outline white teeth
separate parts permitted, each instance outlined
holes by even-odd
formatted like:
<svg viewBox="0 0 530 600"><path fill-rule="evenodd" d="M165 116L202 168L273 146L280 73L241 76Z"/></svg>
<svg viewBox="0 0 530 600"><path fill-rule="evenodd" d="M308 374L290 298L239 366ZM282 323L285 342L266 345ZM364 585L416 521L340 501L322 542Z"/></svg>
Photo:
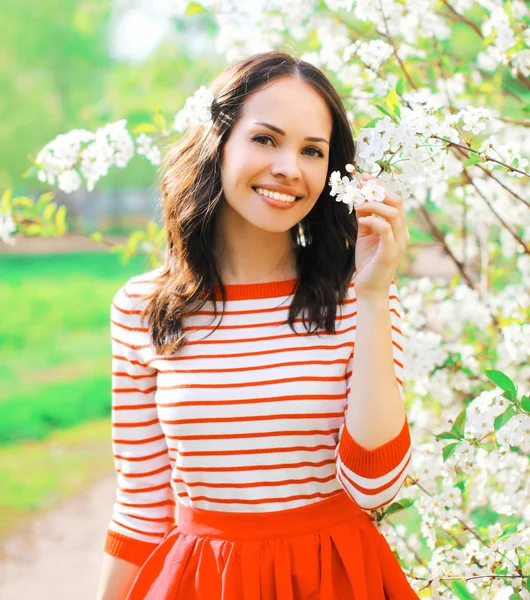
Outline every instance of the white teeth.
<svg viewBox="0 0 530 600"><path fill-rule="evenodd" d="M289 202L293 202L296 200L296 196L288 195L270 191L263 188L256 188L257 192L261 194L279 201Z"/></svg>

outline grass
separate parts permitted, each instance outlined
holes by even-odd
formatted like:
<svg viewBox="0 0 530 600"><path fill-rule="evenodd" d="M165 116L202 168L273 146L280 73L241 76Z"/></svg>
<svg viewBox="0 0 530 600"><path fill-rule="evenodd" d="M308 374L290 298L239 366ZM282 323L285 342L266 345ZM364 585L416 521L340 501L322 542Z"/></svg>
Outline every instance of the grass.
<svg viewBox="0 0 530 600"><path fill-rule="evenodd" d="M57 396L57 384L73 385L83 380L100 381L101 387L90 391L108 398L110 382L110 352L109 311L113 296L129 277L148 269L140 257L125 266L120 265L118 255L101 253L86 254L25 256L10 255L0 257L0 295L2 299L3 319L0 337L0 404L11 401L21 403L28 397L53 398L56 402L65 396Z"/></svg>
<svg viewBox="0 0 530 600"><path fill-rule="evenodd" d="M0 536L28 518L47 509L112 471L110 415L111 359L109 310L113 296L128 278L150 269L139 256L123 267L117 254L81 253L77 254L21 255L0 255L0 294L3 315L0 333Z"/></svg>
<svg viewBox="0 0 530 600"><path fill-rule="evenodd" d="M26 521L39 516L66 498L81 492L93 482L112 472L111 424L108 418L92 421L64 430L56 430L44 440L23 442L9 446L0 447L0 538L16 529Z"/></svg>

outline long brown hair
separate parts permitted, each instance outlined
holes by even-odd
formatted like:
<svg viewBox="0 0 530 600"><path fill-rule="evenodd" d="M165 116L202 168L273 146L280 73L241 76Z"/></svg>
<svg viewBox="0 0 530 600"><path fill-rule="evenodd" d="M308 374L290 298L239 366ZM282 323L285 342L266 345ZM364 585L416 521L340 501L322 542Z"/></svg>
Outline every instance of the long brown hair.
<svg viewBox="0 0 530 600"><path fill-rule="evenodd" d="M262 86L279 77L294 76L311 85L326 100L332 116L332 129L327 179L334 170L346 175L344 165L354 162L355 146L351 129L342 101L331 83L319 69L309 63L282 52L271 51L253 55L229 66L209 86L215 97L212 107L213 127L192 127L166 152L162 165L162 212L166 233L166 257L153 291L148 297L140 318L147 317L153 346L160 355L173 354L187 342L182 317L199 309L210 299L214 307L214 320L217 316L215 285L220 290L224 315L226 294L213 250L213 226L217 208L223 196L220 173L222 148L239 116L245 100ZM355 244L357 237L357 223L344 204L329 196L328 182L312 209L301 222L289 230L295 248L298 277L287 321L291 328L300 312L306 332L312 333L323 327L327 333L335 333L336 306L344 300L355 266ZM311 331L311 322L317 325Z"/></svg>

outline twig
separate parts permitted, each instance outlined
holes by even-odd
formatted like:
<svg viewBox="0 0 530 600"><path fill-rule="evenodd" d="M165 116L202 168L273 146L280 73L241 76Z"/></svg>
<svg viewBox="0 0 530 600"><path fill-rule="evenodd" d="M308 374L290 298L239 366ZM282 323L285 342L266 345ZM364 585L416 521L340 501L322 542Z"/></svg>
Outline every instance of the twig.
<svg viewBox="0 0 530 600"><path fill-rule="evenodd" d="M504 163L488 155L483 155L478 151L469 146L466 146L438 136L436 135L432 135L429 137L441 140L450 145L458 148L484 156L485 160L494 162L503 166L511 171L517 172L530 178L530 174L511 166Z"/></svg>
<svg viewBox="0 0 530 600"><path fill-rule="evenodd" d="M456 516L457 521L478 540L489 549L490 547L480 536L458 517ZM505 555L498 549L493 550L512 564L517 572L522 574L522 573L518 565L515 564L509 557ZM418 479L411 478L412 480L412 485L417 485L423 492L432 497L433 495L420 484ZM461 547L462 547L462 543L458 542ZM449 531L445 533L450 533Z"/></svg>
<svg viewBox="0 0 530 600"><path fill-rule="evenodd" d="M384 37L388 40L393 49L393 53L397 60L399 65L411 87L416 90L417 88L407 70L406 69L404 64L399 56L395 43L389 31L386 17L384 13L382 2L383 1L379 0L379 5L381 14L383 18L386 34Z"/></svg>
<svg viewBox="0 0 530 600"><path fill-rule="evenodd" d="M470 176L467 169L464 167L463 172L466 179L466 183L468 183L473 186L479 196L480 196L497 219L506 229L512 236L521 246L526 254L530 254L530 246L527 246L523 239L519 235L516 231L513 231L509 225L501 216L495 209ZM455 151L456 152L460 151L457 148Z"/></svg>
<svg viewBox="0 0 530 600"><path fill-rule="evenodd" d="M438 228L432 220L428 212L424 206L420 205L419 210L421 214L427 222L431 231L434 235L441 243L443 245L444 249L455 264L458 270L471 288L475 289L476 285L466 271L465 266L462 262L458 260L446 242L444 233Z"/></svg>

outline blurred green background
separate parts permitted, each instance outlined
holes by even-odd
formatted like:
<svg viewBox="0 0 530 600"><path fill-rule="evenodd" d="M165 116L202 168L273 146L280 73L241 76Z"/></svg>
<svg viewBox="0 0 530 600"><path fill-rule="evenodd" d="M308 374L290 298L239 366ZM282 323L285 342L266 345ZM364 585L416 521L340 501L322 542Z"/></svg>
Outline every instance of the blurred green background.
<svg viewBox="0 0 530 600"><path fill-rule="evenodd" d="M24 521L29 514L41 512L100 477L111 472L112 462L110 419L110 347L109 314L112 297L127 277L147 269L143 259L137 256L124 267L115 253L75 253L1 255L0 295L3 315L0 341L0 536Z"/></svg>
<svg viewBox="0 0 530 600"><path fill-rule="evenodd" d="M217 72L222 63L214 48L215 23L211 16L201 13L187 15L184 19L168 18L150 7L148 2L118 2L110 0L73 0L69 3L58 0L3 0L0 33L2 54L0 68L0 190L11 186L15 193L40 189L38 180L24 180L22 176L29 166L28 155L35 157L45 144L59 134L74 129L93 129L126 117L131 127L150 120L157 109L172 117L181 108L187 96L206 78ZM136 157L133 165L126 170L114 169L98 183L98 189L153 185L153 167L141 157Z"/></svg>

